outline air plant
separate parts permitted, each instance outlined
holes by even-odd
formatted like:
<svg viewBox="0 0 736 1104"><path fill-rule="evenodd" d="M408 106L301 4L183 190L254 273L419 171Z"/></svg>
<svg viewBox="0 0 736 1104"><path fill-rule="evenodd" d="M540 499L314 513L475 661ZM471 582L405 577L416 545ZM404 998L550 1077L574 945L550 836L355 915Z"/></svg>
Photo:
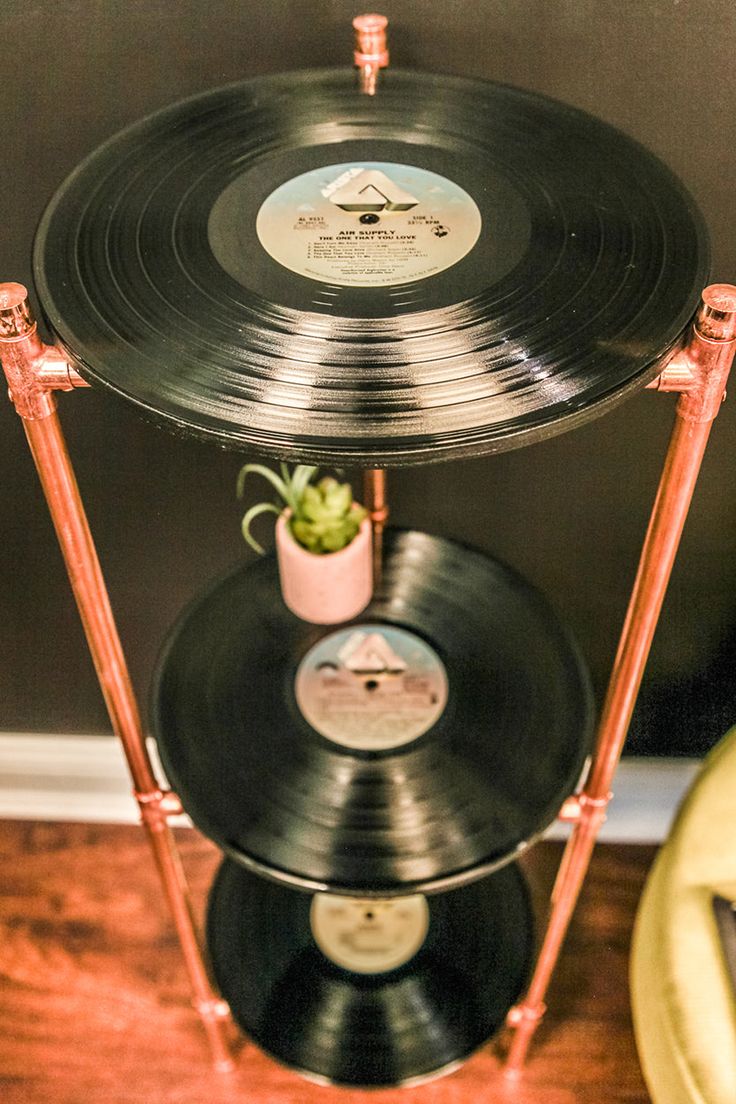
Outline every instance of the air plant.
<svg viewBox="0 0 736 1104"><path fill-rule="evenodd" d="M241 526L245 540L258 554L264 551L251 532L252 523L261 514L269 512L280 515L285 509L289 511L288 526L296 542L311 553L322 554L336 552L347 546L357 534L367 512L364 507L354 503L351 485L326 475L315 484L311 482L318 469L314 466L298 465L291 471L283 462L280 466L280 475L264 465L247 463L238 474L237 495L242 498L246 477L250 474L259 474L270 483L282 500L282 504L263 501L251 506L244 515Z"/></svg>

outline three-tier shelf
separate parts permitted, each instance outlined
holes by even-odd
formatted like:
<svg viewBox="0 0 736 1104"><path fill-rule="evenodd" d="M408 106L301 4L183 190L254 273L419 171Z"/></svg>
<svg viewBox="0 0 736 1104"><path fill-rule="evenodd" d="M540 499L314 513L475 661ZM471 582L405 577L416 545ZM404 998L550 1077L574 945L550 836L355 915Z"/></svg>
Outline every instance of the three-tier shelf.
<svg viewBox="0 0 736 1104"><path fill-rule="evenodd" d="M483 82L389 71L383 17L357 18L357 72L323 71L264 78L194 97L129 128L92 155L60 189L41 222L34 259L37 290L56 342L42 343L22 285L0 284L0 357L49 504L114 730L123 742L139 807L178 933L200 1015L219 1068L231 1066L226 1029L231 1014L264 1049L313 1077L343 1084L404 1084L450 1069L507 1023L512 1032L505 1064L511 1074L522 1066L602 820L704 451L736 349L736 287L707 282L707 250L701 221L685 191L659 162L618 132L562 104ZM152 723L173 793L156 779L103 579L56 413L55 391L101 384L171 429L282 460L362 466L375 543L375 593L365 612L345 626L307 624L285 608L271 557L229 573L190 605L170 634L156 674ZM527 445L595 416L644 386L679 393L675 424L595 740L588 676L574 643L540 594L508 567L445 538L387 528L386 468ZM208 955L225 1000L211 986L168 821L183 809L226 854L209 906ZM536 965L527 892L514 860L558 817L572 825Z"/></svg>

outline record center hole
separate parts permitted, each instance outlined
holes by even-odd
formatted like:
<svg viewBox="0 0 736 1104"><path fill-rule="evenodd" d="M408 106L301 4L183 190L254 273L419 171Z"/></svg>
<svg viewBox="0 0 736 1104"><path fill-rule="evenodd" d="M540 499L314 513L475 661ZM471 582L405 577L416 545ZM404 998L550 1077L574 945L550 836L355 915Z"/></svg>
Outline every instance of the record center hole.
<svg viewBox="0 0 736 1104"><path fill-rule="evenodd" d="M369 691L373 691L377 689L379 685L378 681L374 679L368 679L365 683L365 688Z"/></svg>
<svg viewBox="0 0 736 1104"><path fill-rule="evenodd" d="M373 920L374 916L373 912L369 911L366 911L364 915L366 920L371 921Z"/></svg>
<svg viewBox="0 0 736 1104"><path fill-rule="evenodd" d="M380 222L379 216L373 213L368 212L362 215L361 214L359 221L363 224L374 224Z"/></svg>

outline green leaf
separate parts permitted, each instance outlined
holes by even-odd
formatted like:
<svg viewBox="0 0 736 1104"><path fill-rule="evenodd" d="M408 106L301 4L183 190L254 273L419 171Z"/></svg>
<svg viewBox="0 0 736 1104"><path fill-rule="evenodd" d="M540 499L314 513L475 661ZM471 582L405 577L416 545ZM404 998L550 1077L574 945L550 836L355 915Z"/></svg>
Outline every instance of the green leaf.
<svg viewBox="0 0 736 1104"><path fill-rule="evenodd" d="M264 465L256 464L247 464L241 470L238 476L236 488L238 497L242 497L245 479L249 473L259 474L265 478L270 483L285 502L289 505L289 491L287 486L281 478L274 472Z"/></svg>
<svg viewBox="0 0 736 1104"><path fill-rule="evenodd" d="M279 516L281 512L278 507L271 503L262 502L251 507L244 516L241 523L241 530L246 541L258 554L264 554L264 549L253 537L250 531L251 524L257 516L266 512L272 512Z"/></svg>

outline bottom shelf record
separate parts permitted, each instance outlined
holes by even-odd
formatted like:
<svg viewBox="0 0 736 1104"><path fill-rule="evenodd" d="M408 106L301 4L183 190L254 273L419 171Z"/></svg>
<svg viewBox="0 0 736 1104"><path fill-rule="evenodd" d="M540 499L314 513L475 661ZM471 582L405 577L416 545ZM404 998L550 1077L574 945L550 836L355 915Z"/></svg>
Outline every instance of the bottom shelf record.
<svg viewBox="0 0 736 1104"><path fill-rule="evenodd" d="M434 896L415 895L377 899L309 893L259 878L226 858L212 887L206 935L215 978L238 1023L254 1042L278 1061L321 1083L365 1088L414 1084L451 1071L494 1034L521 992L530 970L533 947L533 923L528 891L522 874L514 864L470 885Z"/></svg>

